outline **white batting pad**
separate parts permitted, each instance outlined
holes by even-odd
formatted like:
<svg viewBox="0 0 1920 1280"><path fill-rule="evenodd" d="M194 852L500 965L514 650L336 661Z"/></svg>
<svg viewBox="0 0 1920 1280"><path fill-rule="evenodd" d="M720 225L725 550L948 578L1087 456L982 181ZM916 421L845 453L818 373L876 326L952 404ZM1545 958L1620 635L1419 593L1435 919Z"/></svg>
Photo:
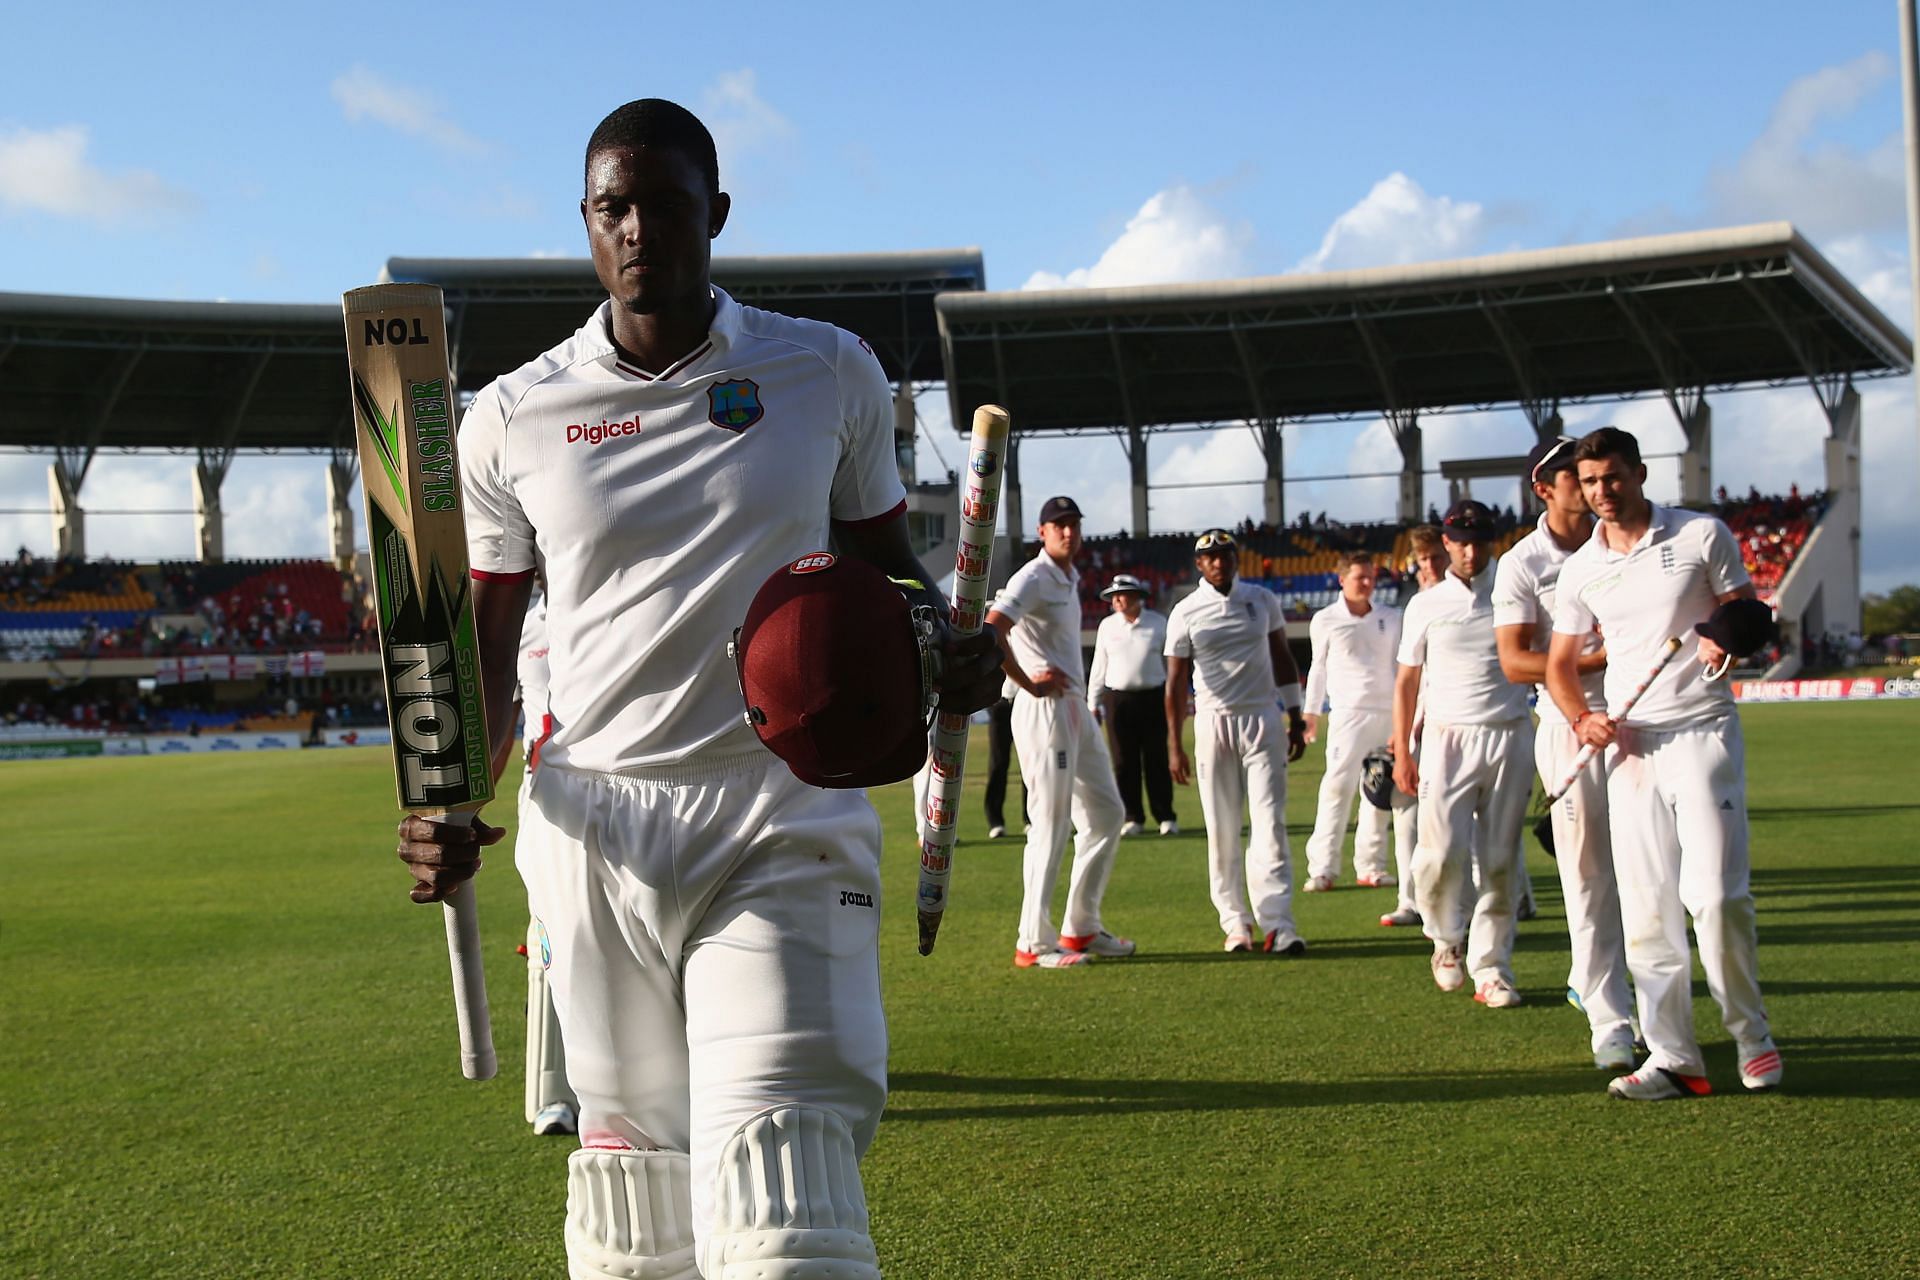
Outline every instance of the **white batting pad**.
<svg viewBox="0 0 1920 1280"><path fill-rule="evenodd" d="M691 1222L691 1178L688 1156L681 1152L592 1149L576 1150L569 1159L569 1184L565 1237L571 1280L698 1280Z"/></svg>
<svg viewBox="0 0 1920 1280"><path fill-rule="evenodd" d="M796 1105L764 1112L747 1121L722 1150L716 1175L716 1205L713 1232L705 1243L703 1274L710 1280L880 1280L852 1135L846 1123L835 1113Z"/></svg>

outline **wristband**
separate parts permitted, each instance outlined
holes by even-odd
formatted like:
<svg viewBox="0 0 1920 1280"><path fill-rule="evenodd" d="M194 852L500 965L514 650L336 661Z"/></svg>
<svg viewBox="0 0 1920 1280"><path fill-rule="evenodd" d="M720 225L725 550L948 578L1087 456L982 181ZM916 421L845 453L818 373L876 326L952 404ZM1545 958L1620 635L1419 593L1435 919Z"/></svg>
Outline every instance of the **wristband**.
<svg viewBox="0 0 1920 1280"><path fill-rule="evenodd" d="M1279 701L1291 716L1302 714L1302 691L1299 682L1293 682L1279 687L1278 694Z"/></svg>

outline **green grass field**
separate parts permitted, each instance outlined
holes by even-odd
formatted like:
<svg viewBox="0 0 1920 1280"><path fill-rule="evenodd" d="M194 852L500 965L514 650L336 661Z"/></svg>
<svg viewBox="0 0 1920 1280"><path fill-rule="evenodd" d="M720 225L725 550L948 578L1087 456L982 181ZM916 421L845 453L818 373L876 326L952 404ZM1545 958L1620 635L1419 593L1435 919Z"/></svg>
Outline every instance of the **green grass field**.
<svg viewBox="0 0 1920 1280"><path fill-rule="evenodd" d="M875 795L890 835L884 956L895 1092L865 1172L882 1259L892 1277L1031 1277L1915 1275L1920 1266L1920 877L1914 829L1920 814L1920 704L1762 706L1746 712L1763 983L1788 1070L1782 1093L1745 1096L1716 1010L1697 981L1698 1017L1718 1095L1638 1107L1608 1100L1587 1061L1584 1020L1562 1002L1567 950L1552 863L1532 852L1542 918L1522 928L1517 965L1525 1006L1496 1012L1431 988L1422 939L1375 925L1389 893L1348 888L1298 903L1311 954L1301 961L1223 956L1206 893L1197 795L1183 788L1177 802L1194 835L1126 841L1107 899L1109 923L1141 940L1138 958L1064 973L1011 968L1019 846L964 839L956 861L955 901L932 959L915 955L908 794L903 785ZM565 1140L532 1138L521 1117L524 896L504 853L481 878L502 1076L482 1085L458 1078L440 916L409 904L391 851L389 763L381 750L0 764L0 1277L521 1277L562 1275ZM1294 772L1289 807L1296 858L1304 846L1321 765L1317 747ZM962 836L981 832L976 775L963 814Z"/></svg>

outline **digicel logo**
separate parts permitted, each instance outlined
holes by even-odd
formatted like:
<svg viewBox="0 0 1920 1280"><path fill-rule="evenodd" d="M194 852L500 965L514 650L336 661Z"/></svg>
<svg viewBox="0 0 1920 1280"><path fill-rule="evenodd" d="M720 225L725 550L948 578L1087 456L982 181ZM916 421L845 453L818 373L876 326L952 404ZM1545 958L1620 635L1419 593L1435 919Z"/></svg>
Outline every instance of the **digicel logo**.
<svg viewBox="0 0 1920 1280"><path fill-rule="evenodd" d="M616 438L641 434L642 428L637 416L633 419L617 422L602 421L598 424L568 424L566 439L569 444L584 442L591 446L596 446Z"/></svg>

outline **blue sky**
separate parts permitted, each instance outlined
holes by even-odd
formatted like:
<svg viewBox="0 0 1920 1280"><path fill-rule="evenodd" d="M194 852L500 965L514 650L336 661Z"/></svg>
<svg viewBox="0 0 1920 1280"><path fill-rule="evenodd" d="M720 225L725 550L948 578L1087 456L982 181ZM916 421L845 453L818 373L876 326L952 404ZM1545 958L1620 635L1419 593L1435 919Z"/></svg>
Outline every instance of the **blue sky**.
<svg viewBox="0 0 1920 1280"><path fill-rule="evenodd" d="M720 10L633 4L618 22L583 10L559 20L520 6L426 4L279 13L277 6L99 6L64 14L43 6L10 13L8 73L0 81L0 290L144 297L324 302L375 276L386 257L583 253L576 208L584 136L612 105L648 93L684 101L713 125L736 212L720 253L842 252L980 245L992 287L1194 279L1405 262L1784 217L1793 220L1903 326L1909 326L1894 6L1751 4L1630 5L1028 4L966 6L736 4ZM1920 578L1920 470L1910 389L1888 381L1867 392L1869 588ZM1731 395L1715 405L1716 475L1732 488L1819 484L1821 417L1808 391ZM227 487L231 554L318 554L325 545L318 461L243 458ZM1096 531L1129 519L1121 451L1103 441L1076 451L1036 444L1022 460L1029 487L1077 491ZM99 508L188 506L187 459L106 457L97 462L82 501ZM1295 475L1394 465L1381 425L1352 422L1291 431ZM1248 435L1164 438L1154 452L1154 480L1251 479L1260 465ZM123 555L189 553L190 520L99 516L89 522L90 551ZM1516 413L1433 420L1426 458L1515 452L1527 435ZM1356 517L1391 512L1387 481L1290 487L1289 503ZM1669 449L1679 434L1660 402L1582 407L1573 426L1616 420ZM0 455L0 507L45 505L45 458ZM1219 508L1219 495L1169 489L1153 498L1157 527L1191 527ZM46 518L0 516L0 538L45 549ZM956 452L937 395L921 403L940 449ZM1253 511L1256 488L1228 497Z"/></svg>

